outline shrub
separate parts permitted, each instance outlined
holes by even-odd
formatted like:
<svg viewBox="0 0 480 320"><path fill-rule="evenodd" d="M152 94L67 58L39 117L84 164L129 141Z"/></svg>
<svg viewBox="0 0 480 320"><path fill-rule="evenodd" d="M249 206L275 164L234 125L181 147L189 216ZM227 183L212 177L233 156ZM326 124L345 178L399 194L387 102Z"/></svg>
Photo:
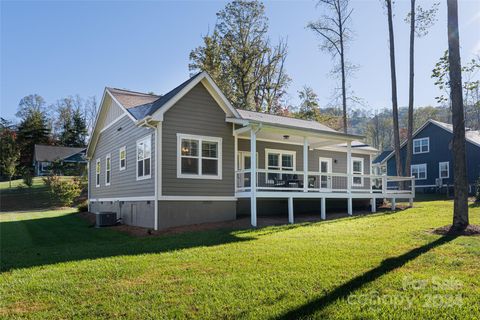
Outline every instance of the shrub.
<svg viewBox="0 0 480 320"><path fill-rule="evenodd" d="M82 190L80 181L77 177L71 180L61 180L59 176L53 175L54 176L49 176L43 179L45 184L49 191L51 196L58 204L67 206L71 205L76 198L78 198Z"/></svg>
<svg viewBox="0 0 480 320"><path fill-rule="evenodd" d="M30 188L33 184L33 176L30 170L29 169L25 169L23 172L22 179L23 179L23 183Z"/></svg>
<svg viewBox="0 0 480 320"><path fill-rule="evenodd" d="M88 212L88 202L89 201L85 200L82 202L77 206L78 212Z"/></svg>

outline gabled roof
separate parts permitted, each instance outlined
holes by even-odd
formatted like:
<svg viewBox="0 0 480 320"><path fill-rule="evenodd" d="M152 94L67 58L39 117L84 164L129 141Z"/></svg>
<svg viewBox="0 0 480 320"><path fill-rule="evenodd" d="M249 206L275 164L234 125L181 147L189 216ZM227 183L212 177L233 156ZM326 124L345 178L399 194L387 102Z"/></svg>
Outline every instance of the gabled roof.
<svg viewBox="0 0 480 320"><path fill-rule="evenodd" d="M386 150L382 152L372 161L373 164L380 163L393 151L391 150Z"/></svg>
<svg viewBox="0 0 480 320"><path fill-rule="evenodd" d="M184 88L203 73L198 73L179 85L164 95L159 97L153 101L147 102L134 108L128 110L137 120L141 119L147 116L151 116Z"/></svg>
<svg viewBox="0 0 480 320"><path fill-rule="evenodd" d="M106 89L108 90L121 105L127 109L133 108L135 107L153 102L161 97L160 95L145 93L116 88L107 87Z"/></svg>
<svg viewBox="0 0 480 320"><path fill-rule="evenodd" d="M34 161L45 161L52 162L58 160L62 160L66 158L69 158L77 154L85 152L86 148L68 147L60 146L40 145L36 144L34 150Z"/></svg>
<svg viewBox="0 0 480 320"><path fill-rule="evenodd" d="M339 132L327 126L315 121L306 120L295 118L264 113L257 112L240 109L237 109L237 111L240 115L242 119L251 120L262 123L275 124L282 124L287 125L293 127L306 128L316 130L334 132Z"/></svg>
<svg viewBox="0 0 480 320"><path fill-rule="evenodd" d="M465 136L466 140L478 146L480 146L480 130L475 131L473 130L466 129L465 134ZM444 129L452 133L453 133L453 125L446 123L434 120L430 120L431 122Z"/></svg>
<svg viewBox="0 0 480 320"><path fill-rule="evenodd" d="M413 133L412 138L414 138L419 133L429 124L433 124L453 134L453 125L435 120L429 119L419 128ZM467 129L465 133L465 140L475 145L480 147L480 131L473 131ZM389 159L394 155L394 151L391 151L381 162L385 162ZM406 140L401 143L400 149L406 145L407 141Z"/></svg>

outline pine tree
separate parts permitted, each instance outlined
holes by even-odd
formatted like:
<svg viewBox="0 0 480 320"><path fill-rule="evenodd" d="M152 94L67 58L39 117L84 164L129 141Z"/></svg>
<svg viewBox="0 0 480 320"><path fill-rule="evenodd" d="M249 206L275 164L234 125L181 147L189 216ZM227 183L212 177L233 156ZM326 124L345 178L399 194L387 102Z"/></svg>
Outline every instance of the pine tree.
<svg viewBox="0 0 480 320"><path fill-rule="evenodd" d="M34 147L35 144L45 144L49 143L49 137L50 131L45 113L39 110L32 110L25 114L25 118L20 123L18 127L18 132L17 139L20 150L21 157L20 158L20 165L24 167L32 167Z"/></svg>
<svg viewBox="0 0 480 320"><path fill-rule="evenodd" d="M72 127L73 137L73 142L71 146L76 147L84 147L86 144L86 137L88 132L87 129L86 120L84 116L82 115L81 111L78 107L74 112L73 114L72 121L73 129Z"/></svg>

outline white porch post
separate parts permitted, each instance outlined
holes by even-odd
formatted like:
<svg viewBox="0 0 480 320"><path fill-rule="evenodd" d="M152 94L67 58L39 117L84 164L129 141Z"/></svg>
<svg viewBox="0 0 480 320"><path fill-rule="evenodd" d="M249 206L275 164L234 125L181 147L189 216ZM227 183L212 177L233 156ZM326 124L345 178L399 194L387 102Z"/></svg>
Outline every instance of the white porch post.
<svg viewBox="0 0 480 320"><path fill-rule="evenodd" d="M353 176L352 175L352 166L351 145L351 141L348 141L347 144L347 182L348 202L348 207L347 205L348 211L348 215L352 215L353 213L352 205L351 188Z"/></svg>
<svg viewBox="0 0 480 320"><path fill-rule="evenodd" d="M326 198L322 197L321 200L321 219L324 220L326 219Z"/></svg>
<svg viewBox="0 0 480 320"><path fill-rule="evenodd" d="M256 190L257 183L256 152L256 132L257 134L256 128L252 127L250 133L250 141L251 163L251 176L250 180L251 192L251 225L256 228L257 225L257 213Z"/></svg>
<svg viewBox="0 0 480 320"><path fill-rule="evenodd" d="M238 135L235 134L234 137L234 173L235 193L238 187L238 175L237 171L239 170L238 167Z"/></svg>
<svg viewBox="0 0 480 320"><path fill-rule="evenodd" d="M303 178L304 192L308 192L308 138L306 137L304 137L303 154Z"/></svg>
<svg viewBox="0 0 480 320"><path fill-rule="evenodd" d="M351 192L352 178L352 164L351 147L351 143L349 140L347 143L347 191L350 195Z"/></svg>
<svg viewBox="0 0 480 320"><path fill-rule="evenodd" d="M391 209L393 212L396 208L396 200L397 199L393 198L391 200Z"/></svg>
<svg viewBox="0 0 480 320"><path fill-rule="evenodd" d="M293 197L289 197L288 200L288 222L292 224L294 223L293 199Z"/></svg>
<svg viewBox="0 0 480 320"><path fill-rule="evenodd" d="M376 212L376 200L377 199L373 198L370 200L371 204L371 212L374 213Z"/></svg>

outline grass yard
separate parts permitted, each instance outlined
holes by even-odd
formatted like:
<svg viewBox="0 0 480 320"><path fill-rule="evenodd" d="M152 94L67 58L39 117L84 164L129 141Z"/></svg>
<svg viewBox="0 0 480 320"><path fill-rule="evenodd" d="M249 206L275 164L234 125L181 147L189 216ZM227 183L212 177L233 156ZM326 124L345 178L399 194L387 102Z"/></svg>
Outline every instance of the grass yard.
<svg viewBox="0 0 480 320"><path fill-rule="evenodd" d="M416 319L427 318L480 319L480 237L447 237L430 234L427 230L451 223L452 202L446 201L417 202L414 208L395 213L383 213L315 223L244 230L222 230L198 232L153 238L134 238L111 230L90 228L70 210L0 214L1 249L0 300L0 317L51 318L200 318L292 319L300 317L350 319L395 318ZM480 207L472 207L470 216L473 223L480 224Z"/></svg>
<svg viewBox="0 0 480 320"><path fill-rule="evenodd" d="M5 212L19 210L43 209L52 207L52 200L48 191L41 177L35 177L33 180L33 185L29 188L25 186L22 179L13 180L11 189L9 186L9 182L7 181L0 182L0 212ZM65 176L61 178L66 180L70 179L74 178Z"/></svg>

